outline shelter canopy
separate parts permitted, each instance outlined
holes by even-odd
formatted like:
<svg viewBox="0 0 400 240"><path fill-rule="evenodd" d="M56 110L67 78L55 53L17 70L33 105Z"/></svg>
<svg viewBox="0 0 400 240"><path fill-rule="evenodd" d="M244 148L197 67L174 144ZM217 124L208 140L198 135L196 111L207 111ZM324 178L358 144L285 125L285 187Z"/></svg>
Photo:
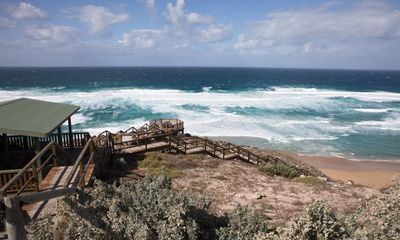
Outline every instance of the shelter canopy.
<svg viewBox="0 0 400 240"><path fill-rule="evenodd" d="M61 103L56 103L38 100L23 98L4 102L0 102L0 132L2 133L20 135L38 137L46 137L61 125L76 112L79 110L79 106Z"/></svg>

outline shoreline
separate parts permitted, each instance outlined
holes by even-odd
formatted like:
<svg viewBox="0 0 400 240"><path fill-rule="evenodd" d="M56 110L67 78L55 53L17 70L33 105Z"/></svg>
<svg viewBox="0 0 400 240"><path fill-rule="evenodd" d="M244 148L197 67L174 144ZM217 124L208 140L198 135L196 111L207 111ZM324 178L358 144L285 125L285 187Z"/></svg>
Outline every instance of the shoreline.
<svg viewBox="0 0 400 240"><path fill-rule="evenodd" d="M227 137L223 136L217 137L212 136L211 139L225 141L232 141L238 144L253 146L270 151L278 152L301 161L320 170L329 177L335 180L346 182L350 181L356 184L358 184L379 189L389 187L392 181L396 176L400 176L400 159L396 160L368 159L352 159L343 157L312 154L307 154L290 151L267 149L260 146L254 146L251 142L252 137Z"/></svg>
<svg viewBox="0 0 400 240"><path fill-rule="evenodd" d="M345 158L330 156L303 155L293 152L284 152L289 156L299 160L318 169L332 179L345 182L352 181L353 183L375 188L385 188L390 186L393 179L400 175L400 162L394 162L367 160L358 160L356 161Z"/></svg>

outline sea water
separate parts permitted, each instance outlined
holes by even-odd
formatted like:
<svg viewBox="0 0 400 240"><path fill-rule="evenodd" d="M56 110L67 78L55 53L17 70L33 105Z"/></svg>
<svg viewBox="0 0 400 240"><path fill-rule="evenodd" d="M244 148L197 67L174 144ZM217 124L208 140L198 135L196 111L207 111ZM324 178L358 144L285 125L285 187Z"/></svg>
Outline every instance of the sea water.
<svg viewBox="0 0 400 240"><path fill-rule="evenodd" d="M117 131L140 125L154 118L172 117L182 119L185 123L186 131L196 135L209 136L245 136L250 138L244 142L263 147L312 154L337 155L357 159L400 159L400 71L280 69L247 68L133 67L106 67L102 68L82 67L69 67L65 68L0 68L0 102L23 97L58 102L75 104L81 107L79 112L73 116L73 128L77 131L88 131L92 134L97 134L104 130Z"/></svg>

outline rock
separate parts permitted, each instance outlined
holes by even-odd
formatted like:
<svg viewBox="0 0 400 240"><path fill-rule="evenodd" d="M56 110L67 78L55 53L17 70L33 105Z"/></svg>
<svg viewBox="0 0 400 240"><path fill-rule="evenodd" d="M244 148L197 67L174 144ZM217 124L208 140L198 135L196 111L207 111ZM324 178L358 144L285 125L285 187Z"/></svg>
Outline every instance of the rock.
<svg viewBox="0 0 400 240"><path fill-rule="evenodd" d="M354 182L350 180L349 180L345 183L348 185L354 185Z"/></svg>
<svg viewBox="0 0 400 240"><path fill-rule="evenodd" d="M301 173L300 177L303 178L306 176L302 174Z"/></svg>
<svg viewBox="0 0 400 240"><path fill-rule="evenodd" d="M265 197L265 195L261 193L257 192L255 195L255 199L260 199L264 197Z"/></svg>
<svg viewBox="0 0 400 240"><path fill-rule="evenodd" d="M326 177L322 177L318 176L317 178L322 181L328 181L328 178Z"/></svg>

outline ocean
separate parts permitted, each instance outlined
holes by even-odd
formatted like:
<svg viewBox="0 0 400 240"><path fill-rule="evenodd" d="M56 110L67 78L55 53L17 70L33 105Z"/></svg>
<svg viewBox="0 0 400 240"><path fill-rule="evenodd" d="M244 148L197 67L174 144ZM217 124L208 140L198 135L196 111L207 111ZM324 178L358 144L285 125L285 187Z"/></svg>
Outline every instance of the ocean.
<svg viewBox="0 0 400 240"><path fill-rule="evenodd" d="M24 97L79 105L82 109L72 118L74 131L87 131L94 135L106 129L114 132L143 124L153 118L174 117L185 121L185 131L195 135L208 136L248 137L244 143L266 148L293 151L308 154L343 156L353 159L367 159L400 160L400 71L337 70L243 68L152 67L55 67L51 68L0 68L0 101Z"/></svg>

